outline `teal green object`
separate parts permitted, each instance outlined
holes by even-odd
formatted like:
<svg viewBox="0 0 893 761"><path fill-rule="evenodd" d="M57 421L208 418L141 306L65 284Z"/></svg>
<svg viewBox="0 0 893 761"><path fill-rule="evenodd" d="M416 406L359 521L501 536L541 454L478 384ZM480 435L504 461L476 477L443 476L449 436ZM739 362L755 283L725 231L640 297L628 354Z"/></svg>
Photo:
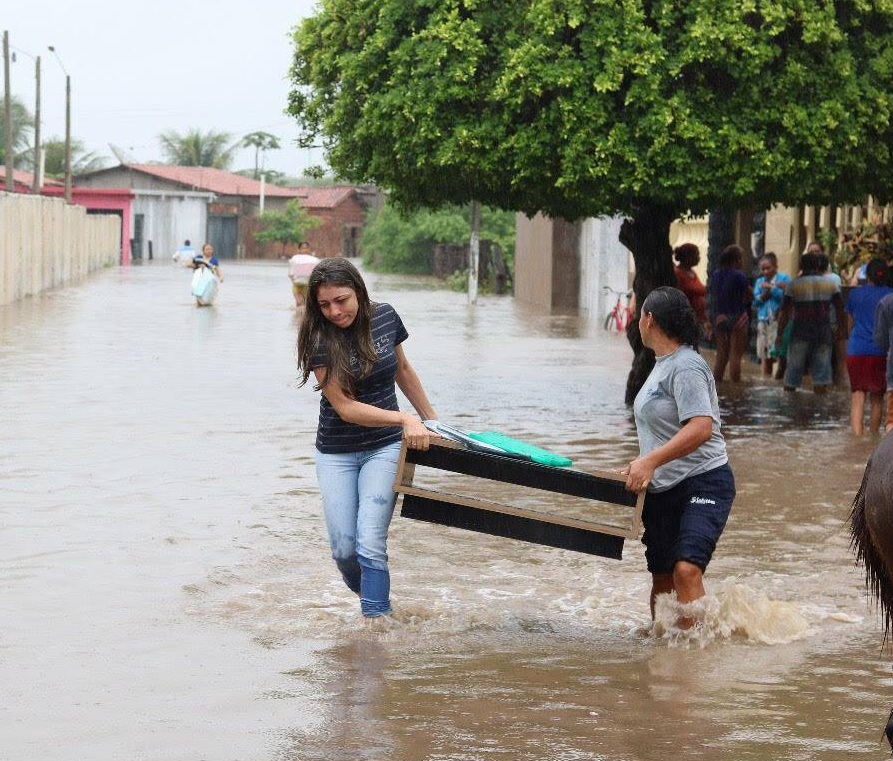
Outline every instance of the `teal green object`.
<svg viewBox="0 0 893 761"><path fill-rule="evenodd" d="M467 432L469 438L501 448L508 454L522 457L541 464L556 467L567 467L572 465L572 460L540 448L536 446L496 432L486 431L482 432Z"/></svg>

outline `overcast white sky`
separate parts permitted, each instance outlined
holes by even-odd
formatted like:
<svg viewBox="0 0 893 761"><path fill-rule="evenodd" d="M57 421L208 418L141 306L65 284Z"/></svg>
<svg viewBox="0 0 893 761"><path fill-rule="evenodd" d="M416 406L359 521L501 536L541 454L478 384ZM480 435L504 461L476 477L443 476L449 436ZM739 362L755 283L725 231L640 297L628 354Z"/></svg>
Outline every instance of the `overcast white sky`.
<svg viewBox="0 0 893 761"><path fill-rule="evenodd" d="M170 128L183 133L192 128L229 132L236 139L259 129L278 136L283 148L266 154L266 167L298 176L307 165L323 162L322 152L296 148L294 141L299 132L296 122L284 113L289 87L287 77L292 52L290 31L302 19L314 13L316 0L129 0L2 0L0 31L8 31L10 46L17 59L10 67L12 91L34 112L35 100L34 56L41 57L42 131L45 138L64 136L65 74L48 46L53 45L72 82L72 136L84 142L88 150L115 161L109 143L126 151L139 164L163 159L157 137ZM240 150L232 169L254 168L254 150Z"/></svg>

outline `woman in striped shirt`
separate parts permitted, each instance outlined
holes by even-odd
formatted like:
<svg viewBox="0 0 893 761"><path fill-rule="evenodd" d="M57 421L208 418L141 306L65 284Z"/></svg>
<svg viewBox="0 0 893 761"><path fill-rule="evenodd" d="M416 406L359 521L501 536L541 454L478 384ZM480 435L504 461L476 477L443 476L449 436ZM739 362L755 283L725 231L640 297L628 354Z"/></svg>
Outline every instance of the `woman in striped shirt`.
<svg viewBox="0 0 893 761"><path fill-rule="evenodd" d="M347 586L360 597L361 613L368 618L391 614L387 535L396 499L393 487L402 440L411 448L428 449L430 434L421 419L436 419L436 414L413 367L406 357L402 345L409 336L397 312L388 304L372 302L359 271L344 258L323 259L310 274L304 317L298 337L298 364L303 386L312 372L316 379L315 389L322 392L316 442L316 468L333 557ZM395 386L399 386L420 417L399 410Z"/></svg>

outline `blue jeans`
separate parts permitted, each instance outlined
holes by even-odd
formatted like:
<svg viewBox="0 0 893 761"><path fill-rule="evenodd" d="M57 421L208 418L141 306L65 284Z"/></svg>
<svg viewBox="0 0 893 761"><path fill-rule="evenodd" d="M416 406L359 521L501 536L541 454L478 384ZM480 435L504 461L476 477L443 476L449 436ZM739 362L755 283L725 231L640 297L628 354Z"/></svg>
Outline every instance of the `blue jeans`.
<svg viewBox="0 0 893 761"><path fill-rule="evenodd" d="M396 500L394 484L401 445L399 441L373 450L336 454L316 453L316 471L323 499L325 518L333 557L347 586L359 596L363 616L372 617L390 614L390 578L387 561L387 533Z"/></svg>
<svg viewBox="0 0 893 761"><path fill-rule="evenodd" d="M820 385L830 385L833 379L832 356L832 343L816 342L792 338L787 353L787 365L783 382L786 387L797 388L801 385L804 373L808 366L813 386Z"/></svg>

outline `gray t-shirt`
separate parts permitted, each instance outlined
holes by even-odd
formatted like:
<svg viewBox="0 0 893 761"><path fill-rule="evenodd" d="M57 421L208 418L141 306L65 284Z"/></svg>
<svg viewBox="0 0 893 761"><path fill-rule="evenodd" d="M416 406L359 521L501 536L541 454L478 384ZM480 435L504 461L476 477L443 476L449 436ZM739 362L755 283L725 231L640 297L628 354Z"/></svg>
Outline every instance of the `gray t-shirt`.
<svg viewBox="0 0 893 761"><path fill-rule="evenodd" d="M689 477L715 469L728 461L724 440L720 430L720 418L719 405L712 371L702 357L689 346L682 346L673 353L657 358L655 366L635 399L634 410L641 455L645 455L666 443L693 417L708 416L712 418L712 434L709 440L688 455L669 462L658 468L649 487L650 492L665 491Z"/></svg>

